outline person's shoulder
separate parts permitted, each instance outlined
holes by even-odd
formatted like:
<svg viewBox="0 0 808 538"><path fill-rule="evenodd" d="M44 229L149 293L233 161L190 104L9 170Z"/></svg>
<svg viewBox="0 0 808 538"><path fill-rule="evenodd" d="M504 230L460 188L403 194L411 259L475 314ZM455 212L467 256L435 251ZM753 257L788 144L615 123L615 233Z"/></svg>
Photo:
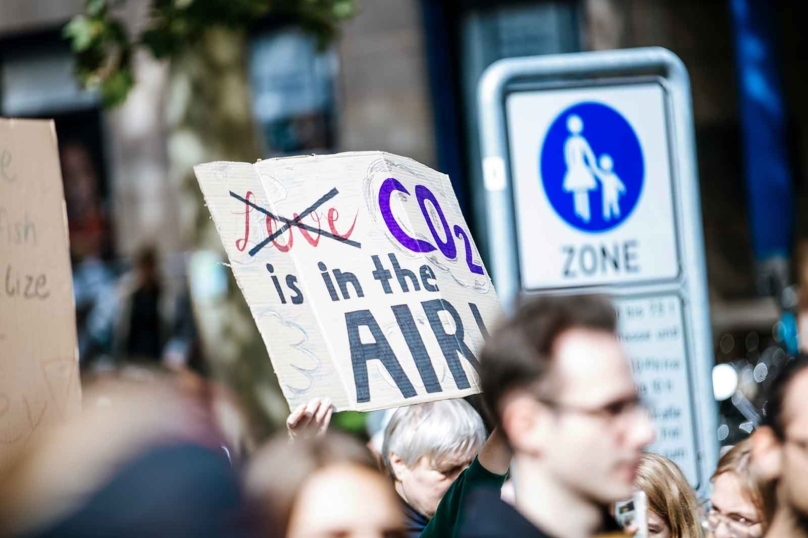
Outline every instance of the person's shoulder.
<svg viewBox="0 0 808 538"><path fill-rule="evenodd" d="M501 500L498 490L490 488L480 488L471 493L465 506L459 536L461 538L498 538L502 537L543 538L549 538L534 526L512 506Z"/></svg>

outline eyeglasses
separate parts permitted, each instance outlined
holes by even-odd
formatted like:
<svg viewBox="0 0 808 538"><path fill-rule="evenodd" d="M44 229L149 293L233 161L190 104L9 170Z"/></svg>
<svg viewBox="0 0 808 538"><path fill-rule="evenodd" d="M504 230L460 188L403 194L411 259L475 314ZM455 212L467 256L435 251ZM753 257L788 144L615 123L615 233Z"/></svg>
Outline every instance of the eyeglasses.
<svg viewBox="0 0 808 538"><path fill-rule="evenodd" d="M612 425L628 418L647 413L648 406L646 402L636 394L634 396L612 402L600 407L594 408L590 408L548 400L539 399L539 401L557 412L579 414L591 417Z"/></svg>
<svg viewBox="0 0 808 538"><path fill-rule="evenodd" d="M708 531L714 533L722 528L733 538L762 538L762 529L759 521L750 520L736 514L724 514L716 508L708 500L701 504L701 523L703 528Z"/></svg>

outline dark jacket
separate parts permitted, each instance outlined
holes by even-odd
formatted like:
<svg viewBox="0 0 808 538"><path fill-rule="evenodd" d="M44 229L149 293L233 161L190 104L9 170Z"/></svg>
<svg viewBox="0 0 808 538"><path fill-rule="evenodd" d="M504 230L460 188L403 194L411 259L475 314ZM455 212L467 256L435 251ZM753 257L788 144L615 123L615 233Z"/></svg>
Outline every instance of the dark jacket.
<svg viewBox="0 0 808 538"><path fill-rule="evenodd" d="M155 447L127 463L104 485L88 497L85 503L63 517L33 534L28 534L26 538L147 538L160 537L183 538L255 538L243 508L238 478L223 453L199 446L182 444L174 446Z"/></svg>
<svg viewBox="0 0 808 538"><path fill-rule="evenodd" d="M404 503L405 528L408 538L454 538L458 536L461 512L470 492L480 488L489 488L499 491L508 475L499 475L492 473L483 467L476 457L469 467L460 474L444 495L434 515L431 520L418 512L408 504Z"/></svg>
<svg viewBox="0 0 808 538"><path fill-rule="evenodd" d="M551 538L546 534L538 529L513 507L500 499L500 491L495 489L481 488L471 493L465 504L459 534L459 538L509 538L513 537L526 538Z"/></svg>
<svg viewBox="0 0 808 538"><path fill-rule="evenodd" d="M473 492L468 498L463 508L458 538L504 538L508 537L531 538L553 538L536 527L512 506L501 500L499 489L486 489L482 488ZM604 513L603 522L602 536L624 536L616 522L608 513Z"/></svg>
<svg viewBox="0 0 808 538"><path fill-rule="evenodd" d="M406 502L402 500L405 523L405 530L407 538L419 538L422 532L429 523L429 519L416 510Z"/></svg>
<svg viewBox="0 0 808 538"><path fill-rule="evenodd" d="M487 470L475 458L469 467L461 473L442 498L435 514L420 536L422 538L455 538L459 536L460 521L463 509L472 493L479 489L491 490L498 494L502 487L507 475L498 475Z"/></svg>

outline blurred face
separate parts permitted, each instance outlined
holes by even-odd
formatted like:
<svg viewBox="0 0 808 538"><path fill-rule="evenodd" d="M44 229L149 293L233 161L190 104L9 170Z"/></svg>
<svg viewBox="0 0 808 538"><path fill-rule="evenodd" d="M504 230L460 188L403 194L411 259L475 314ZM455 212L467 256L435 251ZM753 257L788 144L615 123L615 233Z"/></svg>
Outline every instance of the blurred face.
<svg viewBox="0 0 808 538"><path fill-rule="evenodd" d="M574 328L566 332L556 342L551 383L554 395L540 400L519 396L512 414L514 420L508 425L509 408L504 409L503 421L517 454L524 453L539 461L558 483L580 497L604 506L631 497L642 448L653 440L654 432L648 415L639 404L629 365L615 336L605 332Z"/></svg>
<svg viewBox="0 0 808 538"><path fill-rule="evenodd" d="M783 495L793 511L803 517L808 517L808 371L803 371L792 380L785 398L784 407L785 439L782 448L780 481Z"/></svg>
<svg viewBox="0 0 808 538"><path fill-rule="evenodd" d="M647 513L648 533L649 538L670 538L671 534L670 530L665 519L660 516L650 509Z"/></svg>
<svg viewBox="0 0 808 538"><path fill-rule="evenodd" d="M609 333L575 329L563 334L556 345L555 368L559 388L555 415L558 425L557 442L549 443L545 449L559 478L570 487L603 504L609 504L631 496L643 447L653 441L654 433L649 417L643 408L639 407L634 383L628 362L616 337Z"/></svg>
<svg viewBox="0 0 808 538"><path fill-rule="evenodd" d="M85 147L78 145L69 145L64 148L60 156L65 190L66 206L71 217L82 218L85 212L90 210L95 201L95 188L96 178L92 163Z"/></svg>
<svg viewBox="0 0 808 538"><path fill-rule="evenodd" d="M290 519L287 538L403 538L404 534L402 516L396 496L388 481L380 474L359 466L348 464L331 466L318 472L307 481L298 497Z"/></svg>
<svg viewBox="0 0 808 538"><path fill-rule="evenodd" d="M397 479L396 484L396 489L404 500L415 510L429 518L434 515L443 496L462 471L469 466L473 458L466 456L455 456L434 464L424 457L411 467L407 467L400 459L393 455L391 459Z"/></svg>
<svg viewBox="0 0 808 538"><path fill-rule="evenodd" d="M762 536L761 514L742 489L741 481L735 473L727 472L717 476L713 483L713 493L710 500L713 509L707 516L715 538L749 538Z"/></svg>

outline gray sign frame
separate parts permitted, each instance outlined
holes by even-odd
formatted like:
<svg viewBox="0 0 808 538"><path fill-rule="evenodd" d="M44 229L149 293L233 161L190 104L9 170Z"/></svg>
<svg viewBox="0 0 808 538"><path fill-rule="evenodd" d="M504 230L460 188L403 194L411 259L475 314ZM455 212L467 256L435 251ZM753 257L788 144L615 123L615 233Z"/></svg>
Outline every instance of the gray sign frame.
<svg viewBox="0 0 808 538"><path fill-rule="evenodd" d="M709 479L715 469L719 449L717 437L717 407L712 390L713 344L710 318L690 82L686 68L678 56L663 48L648 48L578 53L507 59L492 64L481 77L478 88L479 125L490 251L490 266L495 285L507 313L512 311L518 296L526 292L521 282L505 103L507 95L513 91L538 91L574 87L590 87L632 84L654 77L662 80L666 90L667 126L671 159L676 237L681 266L678 278L669 281L644 283L635 285L611 285L557 289L540 293L575 294L586 292L608 293L617 299L651 295L674 294L682 299L690 389L695 423L696 454L699 472L696 487L701 495L708 495Z"/></svg>

